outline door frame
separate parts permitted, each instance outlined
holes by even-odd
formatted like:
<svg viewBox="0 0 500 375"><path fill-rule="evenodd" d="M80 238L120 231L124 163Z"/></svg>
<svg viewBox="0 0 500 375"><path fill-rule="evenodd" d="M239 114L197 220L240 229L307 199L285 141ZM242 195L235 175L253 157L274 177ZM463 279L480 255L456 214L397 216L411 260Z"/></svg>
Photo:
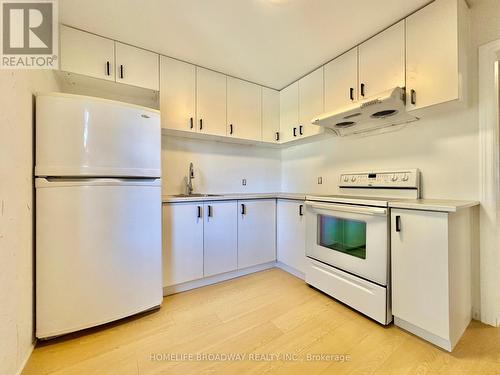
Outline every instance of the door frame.
<svg viewBox="0 0 500 375"><path fill-rule="evenodd" d="M479 131L479 194L481 203L480 214L480 295L481 321L494 326L500 326L500 291L497 287L500 282L498 271L500 267L500 256L498 249L500 231L498 218L500 214L500 183L499 152L500 148L499 135L499 101L500 97L499 93L500 39L479 47L479 84L478 109Z"/></svg>

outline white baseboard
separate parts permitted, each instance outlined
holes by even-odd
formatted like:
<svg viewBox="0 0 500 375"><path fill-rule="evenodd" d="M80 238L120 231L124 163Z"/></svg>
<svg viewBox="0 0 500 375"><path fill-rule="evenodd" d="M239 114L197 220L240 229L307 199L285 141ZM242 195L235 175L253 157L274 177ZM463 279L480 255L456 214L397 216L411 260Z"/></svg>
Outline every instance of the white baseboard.
<svg viewBox="0 0 500 375"><path fill-rule="evenodd" d="M305 280L305 273L283 263L279 261L277 261L275 266L303 280Z"/></svg>
<svg viewBox="0 0 500 375"><path fill-rule="evenodd" d="M396 317L394 317L394 324L399 327L429 342L450 352L451 352L453 348L451 342L441 337L427 331L404 320Z"/></svg>
<svg viewBox="0 0 500 375"><path fill-rule="evenodd" d="M276 263L275 261L270 262L254 266L243 269L237 270L192 281L180 284L169 286L163 287L163 295L165 296L189 290L201 287L210 285L238 277L246 275L267 269L275 267Z"/></svg>
<svg viewBox="0 0 500 375"><path fill-rule="evenodd" d="M26 352L25 357L22 361L15 374L16 375L21 375L35 347L36 341L36 339L35 338L35 342L32 343L30 349Z"/></svg>

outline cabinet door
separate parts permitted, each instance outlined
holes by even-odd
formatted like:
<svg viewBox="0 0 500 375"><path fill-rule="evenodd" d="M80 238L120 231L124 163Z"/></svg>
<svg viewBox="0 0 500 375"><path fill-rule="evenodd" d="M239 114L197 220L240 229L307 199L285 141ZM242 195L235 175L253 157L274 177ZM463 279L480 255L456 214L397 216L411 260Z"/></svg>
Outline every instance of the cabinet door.
<svg viewBox="0 0 500 375"><path fill-rule="evenodd" d="M163 205L163 287L182 283L198 279L203 277L203 206L195 203L177 203Z"/></svg>
<svg viewBox="0 0 500 375"><path fill-rule="evenodd" d="M262 140L265 142L279 142L280 120L280 95L279 91L263 87L262 90Z"/></svg>
<svg viewBox="0 0 500 375"><path fill-rule="evenodd" d="M226 136L226 76L222 74L202 68L198 67L196 69L197 74L196 78L197 86L196 94L197 112L197 128L199 132L213 135Z"/></svg>
<svg viewBox="0 0 500 375"><path fill-rule="evenodd" d="M337 110L349 105L356 101L358 97L358 48L356 47L326 64L324 68L325 88L325 112L329 112Z"/></svg>
<svg viewBox="0 0 500 375"><path fill-rule="evenodd" d="M262 114L261 107L262 103L261 92L261 87L255 84L231 77L227 77L227 135L236 138L261 141L262 137Z"/></svg>
<svg viewBox="0 0 500 375"><path fill-rule="evenodd" d="M159 89L159 55L155 53L128 45L117 42L115 43L116 69L115 75L117 82L158 91Z"/></svg>
<svg viewBox="0 0 500 375"><path fill-rule="evenodd" d="M448 271L448 213L397 209L391 209L391 228L392 308L393 315L410 323L445 339L449 338Z"/></svg>
<svg viewBox="0 0 500 375"><path fill-rule="evenodd" d="M193 65L163 56L160 56L160 78L161 82L160 89L160 105L162 124L162 128L189 131L196 131L195 118L196 67Z"/></svg>
<svg viewBox="0 0 500 375"><path fill-rule="evenodd" d="M458 5L457 0L437 0L413 14L406 19L406 64L407 96L407 110L413 110L452 100L459 99L458 32Z"/></svg>
<svg viewBox="0 0 500 375"><path fill-rule="evenodd" d="M308 136L321 133L323 128L311 124L311 120L324 112L324 68L321 67L299 80L299 136Z"/></svg>
<svg viewBox="0 0 500 375"><path fill-rule="evenodd" d="M68 27L61 25L60 30L61 62L60 70L71 72L97 78L113 81L115 80L114 61L114 41Z"/></svg>
<svg viewBox="0 0 500 375"><path fill-rule="evenodd" d="M298 137L298 133L299 111L298 113L299 98L298 81L297 81L280 91L280 137L282 142L290 141Z"/></svg>
<svg viewBox="0 0 500 375"><path fill-rule="evenodd" d="M278 200L277 205L277 260L303 273L305 272L306 259L305 250L305 217L304 215L305 209L303 201L284 200Z"/></svg>
<svg viewBox="0 0 500 375"><path fill-rule="evenodd" d="M273 261L276 259L276 207L275 200L249 200L245 201L238 201L238 267L239 269Z"/></svg>
<svg viewBox="0 0 500 375"><path fill-rule="evenodd" d="M204 225L204 275L205 277L231 271L237 269L237 201L227 201L225 202L211 202L204 205L205 220Z"/></svg>
<svg viewBox="0 0 500 375"><path fill-rule="evenodd" d="M359 92L360 98L365 98L373 96L396 87L405 87L405 24L403 20L365 42L359 46L359 79L360 85Z"/></svg>

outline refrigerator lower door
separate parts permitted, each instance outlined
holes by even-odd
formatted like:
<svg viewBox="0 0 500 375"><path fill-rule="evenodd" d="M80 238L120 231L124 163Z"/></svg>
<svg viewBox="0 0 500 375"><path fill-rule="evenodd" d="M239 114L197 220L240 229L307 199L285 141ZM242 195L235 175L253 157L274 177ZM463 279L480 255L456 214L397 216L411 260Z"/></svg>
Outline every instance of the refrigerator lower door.
<svg viewBox="0 0 500 375"><path fill-rule="evenodd" d="M35 176L74 176L159 177L161 173L161 132L159 112L155 110L110 100L85 96L59 93L37 94L36 101L36 155Z"/></svg>
<svg viewBox="0 0 500 375"><path fill-rule="evenodd" d="M116 180L112 179L56 180L37 178L35 182L36 188L36 337L47 338L110 322L160 305L162 301L161 236L161 192L160 180Z"/></svg>

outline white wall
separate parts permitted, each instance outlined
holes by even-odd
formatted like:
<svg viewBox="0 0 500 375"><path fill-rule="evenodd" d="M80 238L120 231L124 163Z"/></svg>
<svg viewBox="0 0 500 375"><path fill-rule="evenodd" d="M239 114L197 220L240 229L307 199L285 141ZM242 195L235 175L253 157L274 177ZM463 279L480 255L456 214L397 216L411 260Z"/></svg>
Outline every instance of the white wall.
<svg viewBox="0 0 500 375"><path fill-rule="evenodd" d="M56 91L57 87L51 71L12 71L0 70L0 145L0 374L13 374L20 370L31 352L34 338L33 329L33 187L33 93L39 91Z"/></svg>
<svg viewBox="0 0 500 375"><path fill-rule="evenodd" d="M328 194L338 193L338 175L344 171L359 171L401 168L419 168L422 173L422 193L425 198L478 199L478 126L472 110L463 110L450 114L434 116L426 120L420 120L399 131L377 135L361 137L331 138L282 150L282 190L291 192L295 191ZM323 177L323 185L317 185L317 176Z"/></svg>
<svg viewBox="0 0 500 375"><path fill-rule="evenodd" d="M188 174L189 163L193 161L195 176L193 183L195 192L210 193L273 192L280 190L280 150L246 145L233 144L204 140L181 138L164 135L162 139L162 181L163 195L185 193L185 179ZM247 178L247 186L242 186L242 178Z"/></svg>

